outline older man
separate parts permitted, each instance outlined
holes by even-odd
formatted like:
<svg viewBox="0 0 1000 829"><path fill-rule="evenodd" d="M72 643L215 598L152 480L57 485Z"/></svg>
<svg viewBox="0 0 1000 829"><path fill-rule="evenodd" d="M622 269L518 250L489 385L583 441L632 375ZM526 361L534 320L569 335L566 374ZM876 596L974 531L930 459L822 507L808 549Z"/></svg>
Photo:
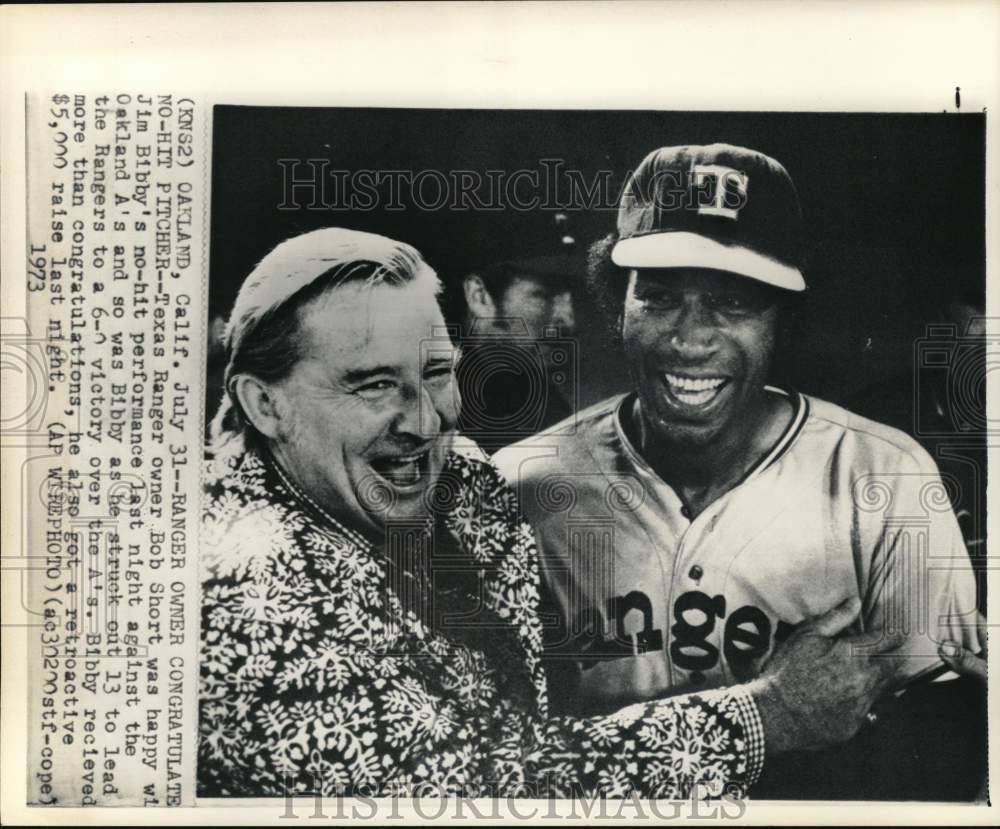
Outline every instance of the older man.
<svg viewBox="0 0 1000 829"><path fill-rule="evenodd" d="M442 792L555 795L585 793L684 796L700 783L715 793L744 791L759 774L764 753L840 740L852 735L890 674L891 660L869 658L894 644L877 636L831 639L857 614L857 603L838 608L792 639L755 684L639 704L600 718L551 718L540 660L539 571L531 529L519 519L515 501L492 466L455 450L456 399L451 348L431 336L441 320L436 275L409 246L369 234L329 228L293 238L267 255L240 289L227 331L226 403L217 418L203 522L203 599L199 790L202 795L275 795L312 791L387 793L420 783Z"/></svg>

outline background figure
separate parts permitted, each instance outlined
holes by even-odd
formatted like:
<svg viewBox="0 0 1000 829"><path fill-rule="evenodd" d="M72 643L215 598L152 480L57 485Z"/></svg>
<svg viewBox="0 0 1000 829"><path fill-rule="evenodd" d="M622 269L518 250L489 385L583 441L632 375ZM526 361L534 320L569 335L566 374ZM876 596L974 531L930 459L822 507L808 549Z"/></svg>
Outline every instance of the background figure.
<svg viewBox="0 0 1000 829"><path fill-rule="evenodd" d="M553 218L551 240L529 255L494 263L466 276L454 290L462 357L456 374L461 397L461 431L490 453L568 418L577 407L578 367L576 342L572 337L575 330L574 294L586 263L576 240L569 232L567 215L559 212Z"/></svg>

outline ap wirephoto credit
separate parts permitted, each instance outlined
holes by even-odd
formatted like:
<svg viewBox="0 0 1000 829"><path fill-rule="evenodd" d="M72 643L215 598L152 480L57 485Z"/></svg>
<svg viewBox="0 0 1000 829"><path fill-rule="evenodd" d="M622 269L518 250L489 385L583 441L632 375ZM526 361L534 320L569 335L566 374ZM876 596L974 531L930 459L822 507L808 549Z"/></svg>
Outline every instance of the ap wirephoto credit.
<svg viewBox="0 0 1000 829"><path fill-rule="evenodd" d="M985 116L979 115L368 109L216 106L212 114L211 218L201 530L197 793L199 797L390 796L931 801L976 801L986 796L985 562L986 544Z"/></svg>

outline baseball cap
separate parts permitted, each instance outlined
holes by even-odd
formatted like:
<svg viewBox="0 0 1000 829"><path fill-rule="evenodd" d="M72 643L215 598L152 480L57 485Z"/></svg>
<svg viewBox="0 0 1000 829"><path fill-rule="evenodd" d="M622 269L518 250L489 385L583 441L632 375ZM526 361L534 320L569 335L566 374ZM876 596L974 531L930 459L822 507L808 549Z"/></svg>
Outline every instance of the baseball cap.
<svg viewBox="0 0 1000 829"><path fill-rule="evenodd" d="M532 219L530 225L524 224L519 227L517 241L504 240L506 244L517 246L517 255L490 262L489 267L511 274L536 278L557 288L574 288L575 284L586 271L586 250L576 238L571 219L566 213L558 212L539 221Z"/></svg>
<svg viewBox="0 0 1000 829"><path fill-rule="evenodd" d="M802 291L806 286L801 270L801 208L793 182L782 164L758 151L719 143L710 145L662 147L648 154L628 180L618 209L617 226L619 239L610 256L616 265L631 268L707 268L742 275L785 290Z"/></svg>

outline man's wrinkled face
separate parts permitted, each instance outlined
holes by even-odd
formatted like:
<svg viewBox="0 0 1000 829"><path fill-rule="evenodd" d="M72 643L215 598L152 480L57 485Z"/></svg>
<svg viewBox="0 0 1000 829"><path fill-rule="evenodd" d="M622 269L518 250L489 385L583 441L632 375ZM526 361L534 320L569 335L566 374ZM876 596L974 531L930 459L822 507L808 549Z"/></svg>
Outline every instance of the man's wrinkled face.
<svg viewBox="0 0 1000 829"><path fill-rule="evenodd" d="M420 518L428 514L424 496L438 477L454 433L458 403L450 346L438 337L430 348L425 342L445 325L435 296L426 283L413 282L402 286L349 284L331 289L301 309L302 357L288 377L276 385L281 427L272 449L282 465L322 508L358 527L380 530L388 520Z"/></svg>
<svg viewBox="0 0 1000 829"><path fill-rule="evenodd" d="M551 284L545 280L527 276L515 276L505 290L498 307L498 315L512 320L511 333L518 336L527 336L533 340L542 339L547 328L558 327L562 336L568 336L574 331L575 319L572 293L564 286ZM518 324L517 320L523 321L524 329Z"/></svg>
<svg viewBox="0 0 1000 829"><path fill-rule="evenodd" d="M623 340L645 423L653 438L689 450L707 446L721 437L745 434L761 400L775 344L777 312L774 292L766 286L751 279L700 269L638 270L631 272L624 305Z"/></svg>

